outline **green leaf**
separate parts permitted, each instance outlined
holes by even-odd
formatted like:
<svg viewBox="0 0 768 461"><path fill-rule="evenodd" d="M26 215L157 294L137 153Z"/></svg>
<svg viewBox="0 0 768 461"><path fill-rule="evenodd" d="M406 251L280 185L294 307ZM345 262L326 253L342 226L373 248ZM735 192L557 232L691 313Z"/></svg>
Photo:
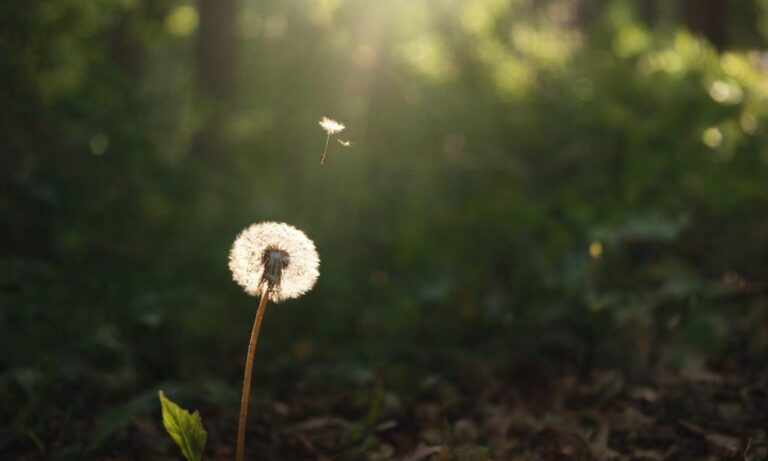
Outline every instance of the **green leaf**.
<svg viewBox="0 0 768 461"><path fill-rule="evenodd" d="M198 411L191 414L166 397L162 390L158 394L161 401L163 424L169 434L179 447L183 455L187 461L200 461L207 439L207 434L202 424L201 418Z"/></svg>

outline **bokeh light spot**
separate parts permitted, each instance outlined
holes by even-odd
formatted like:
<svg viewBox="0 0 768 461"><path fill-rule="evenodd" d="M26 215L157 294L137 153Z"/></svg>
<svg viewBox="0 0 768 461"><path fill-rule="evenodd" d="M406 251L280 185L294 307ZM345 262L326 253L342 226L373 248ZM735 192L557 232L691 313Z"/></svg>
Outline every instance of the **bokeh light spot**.
<svg viewBox="0 0 768 461"><path fill-rule="evenodd" d="M602 256L603 252L603 246L602 242L598 241L593 241L589 246L589 254L592 259L598 259Z"/></svg>
<svg viewBox="0 0 768 461"><path fill-rule="evenodd" d="M720 129L716 127L710 127L705 130L702 135L702 140L708 147L713 148L719 147L722 143L723 139L723 135Z"/></svg>
<svg viewBox="0 0 768 461"><path fill-rule="evenodd" d="M712 83L709 88L709 94L712 99L719 103L723 104L732 105L740 103L743 99L743 90L738 85L720 80L717 80Z"/></svg>
<svg viewBox="0 0 768 461"><path fill-rule="evenodd" d="M740 125L745 134L752 135L756 133L759 126L757 117L751 113L744 113L740 118Z"/></svg>
<svg viewBox="0 0 768 461"><path fill-rule="evenodd" d="M182 5L173 9L167 17L165 23L166 30L172 35L180 37L186 37L196 30L199 20L197 9L191 5Z"/></svg>
<svg viewBox="0 0 768 461"><path fill-rule="evenodd" d="M105 135L100 133L91 137L89 144L90 150L93 155L103 155L107 150L109 146L109 138Z"/></svg>

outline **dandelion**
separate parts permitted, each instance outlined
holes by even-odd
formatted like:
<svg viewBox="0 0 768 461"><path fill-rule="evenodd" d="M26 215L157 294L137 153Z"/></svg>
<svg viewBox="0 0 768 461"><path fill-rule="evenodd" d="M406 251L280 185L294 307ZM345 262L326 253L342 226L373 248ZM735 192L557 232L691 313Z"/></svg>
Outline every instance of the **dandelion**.
<svg viewBox="0 0 768 461"><path fill-rule="evenodd" d="M319 257L313 243L303 232L288 224L271 222L265 222L252 225L241 232L234 241L229 256L229 267L235 280L250 295L261 296L249 343L246 361L237 438L236 461L244 461L245 427L251 383L252 367L255 348L268 299L276 303L302 295L313 287L319 275Z"/></svg>
<svg viewBox="0 0 768 461"><path fill-rule="evenodd" d="M302 231L283 223L265 222L249 226L237 236L229 255L229 267L235 280L248 294L256 296L267 293L272 301L279 302L302 295L313 287L318 276L319 258L313 243Z"/></svg>
<svg viewBox="0 0 768 461"><path fill-rule="evenodd" d="M319 124L327 133L327 137L324 149L322 153L320 163L321 165L325 164L330 137L334 134L338 133L345 129L344 125L337 121L324 116L320 121Z"/></svg>
<svg viewBox="0 0 768 461"><path fill-rule="evenodd" d="M351 146L352 143L349 141L345 141L338 139L337 140L342 146L347 147Z"/></svg>

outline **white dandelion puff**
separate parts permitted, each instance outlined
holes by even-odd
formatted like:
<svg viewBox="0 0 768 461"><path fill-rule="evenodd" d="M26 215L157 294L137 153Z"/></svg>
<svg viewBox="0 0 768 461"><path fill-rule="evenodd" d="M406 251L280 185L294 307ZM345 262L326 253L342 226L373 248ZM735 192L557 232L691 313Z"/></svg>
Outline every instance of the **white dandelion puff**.
<svg viewBox="0 0 768 461"><path fill-rule="evenodd" d="M352 141L345 141L338 139L337 140L342 146L346 147L350 147L352 143L350 142Z"/></svg>
<svg viewBox="0 0 768 461"><path fill-rule="evenodd" d="M327 117L323 117L318 124L330 135L335 134L344 130L346 126L335 120L331 119Z"/></svg>
<svg viewBox="0 0 768 461"><path fill-rule="evenodd" d="M229 267L235 280L248 294L256 296L263 294L265 290L269 290L269 298L275 303L300 296L310 290L314 285L319 275L319 258L313 242L301 231L287 224L272 222L264 222L251 225L240 233L234 242L229 255Z"/></svg>

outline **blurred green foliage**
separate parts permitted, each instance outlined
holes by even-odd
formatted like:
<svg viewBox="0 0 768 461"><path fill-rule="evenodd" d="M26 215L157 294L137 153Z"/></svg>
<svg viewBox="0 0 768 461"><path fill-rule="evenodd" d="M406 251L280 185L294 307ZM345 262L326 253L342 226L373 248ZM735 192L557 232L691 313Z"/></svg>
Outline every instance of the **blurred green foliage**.
<svg viewBox="0 0 768 461"><path fill-rule="evenodd" d="M689 359L737 344L761 355L767 351L768 174L768 3L759 0L732 5L728 18L733 41L717 50L705 37L690 32L671 1L653 21L642 20L632 1L604 1L585 20L576 1L392 0L240 1L236 18L237 59L233 98L221 101L198 89L196 41L203 19L195 3L163 0L31 0L23 7L0 5L0 221L0 419L13 431L43 432L60 420L82 418L166 380L236 385L255 305L230 279L225 258L236 232L255 221L280 220L298 226L315 240L322 259L320 284L304 298L270 310L256 368L264 376L334 362L372 367L420 362L446 348L480 349L500 357L560 357L585 366L603 362L631 369L660 364L683 365ZM327 166L318 166L325 135L316 123L324 114L345 122L351 147L332 145ZM229 395L227 386L209 395Z"/></svg>

